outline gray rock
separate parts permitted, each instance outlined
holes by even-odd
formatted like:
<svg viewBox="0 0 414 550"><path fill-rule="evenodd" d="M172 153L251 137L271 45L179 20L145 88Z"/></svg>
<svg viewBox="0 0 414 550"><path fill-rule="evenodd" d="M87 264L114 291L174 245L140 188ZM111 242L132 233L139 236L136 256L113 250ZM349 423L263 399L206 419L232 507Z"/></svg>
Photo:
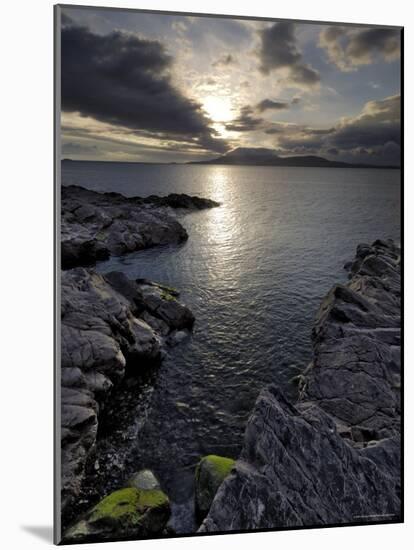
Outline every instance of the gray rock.
<svg viewBox="0 0 414 550"><path fill-rule="evenodd" d="M360 245L350 270L351 278L347 285L337 285L327 295L318 313L312 335L314 353L313 361L299 379L299 399L296 406L290 405L273 385L261 392L247 425L242 453L231 473L220 486L208 514L200 528L200 532L241 530L397 520L401 518L400 443L400 249L391 241L376 241L372 246Z"/></svg>
<svg viewBox="0 0 414 550"><path fill-rule="evenodd" d="M391 242L376 241L371 247L364 245L358 247L356 259L351 270L352 277L346 286L336 285L329 293L319 309L313 331L314 358L311 367L307 370L303 399L316 404L335 418L337 423L351 427L354 440L358 443L398 435L400 431L400 371L401 367L400 302L401 287L400 272L400 249Z"/></svg>
<svg viewBox="0 0 414 550"><path fill-rule="evenodd" d="M61 413L62 508L63 512L75 500L80 491L86 461L96 441L100 407L112 389L124 377L126 368L132 375L160 362L170 334L174 334L178 327L191 328L194 318L190 310L175 299L170 300L163 297L166 288L158 285L140 284L130 280L120 273L113 273L103 276L90 269L76 268L62 273L61 326ZM148 323L147 318L158 320L162 325L162 331L157 330L156 322L152 326Z"/></svg>
<svg viewBox="0 0 414 550"><path fill-rule="evenodd" d="M207 517L200 528L200 532L243 530L375 521L399 517L400 501L398 493L399 481L389 465L398 456L399 444L398 438L388 440L387 459L367 449L362 451L351 447L337 432L335 424L329 416L316 405L300 410L289 404L274 386L270 386L261 393L247 427L242 454L235 467L219 489Z"/></svg>
<svg viewBox="0 0 414 550"><path fill-rule="evenodd" d="M63 186L61 193L61 248L62 268L67 269L75 267L92 265L97 261L106 259L111 255L118 255L158 245L180 243L188 238L187 232L182 226L168 211L172 208L181 208L190 210L214 207L219 205L211 200L175 194L164 197L151 196L144 199L138 197L128 198L116 193L99 193L76 186Z"/></svg>
<svg viewBox="0 0 414 550"><path fill-rule="evenodd" d="M160 486L159 482L152 471L148 469L145 469L138 472L131 477L127 482L126 486L133 487L137 489L146 490L159 490Z"/></svg>
<svg viewBox="0 0 414 550"><path fill-rule="evenodd" d="M202 458L198 464L196 469L195 480L195 511L200 521L207 515L218 489L224 480L230 473L235 463L234 459L215 455L209 455Z"/></svg>

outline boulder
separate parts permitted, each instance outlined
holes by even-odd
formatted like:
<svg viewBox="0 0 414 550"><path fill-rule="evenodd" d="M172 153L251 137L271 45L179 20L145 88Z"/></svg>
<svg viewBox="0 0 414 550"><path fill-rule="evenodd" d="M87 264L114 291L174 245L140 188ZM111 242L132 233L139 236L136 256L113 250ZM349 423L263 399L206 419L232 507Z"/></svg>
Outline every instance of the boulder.
<svg viewBox="0 0 414 550"><path fill-rule="evenodd" d="M158 480L155 476L152 471L148 469L145 469L138 472L131 477L128 481L126 485L128 487L132 487L141 490L160 490L160 485Z"/></svg>
<svg viewBox="0 0 414 550"><path fill-rule="evenodd" d="M235 463L234 459L215 455L208 455L201 459L197 466L195 476L195 509L199 520L204 519L208 512L216 494L221 484L231 471Z"/></svg>
<svg viewBox="0 0 414 550"><path fill-rule="evenodd" d="M163 532L170 516L170 505L168 497L158 488L140 489L133 487L127 487L113 492L104 498L90 510L86 513L85 517L68 529L64 536L64 542L78 543L83 542L93 542L153 536Z"/></svg>

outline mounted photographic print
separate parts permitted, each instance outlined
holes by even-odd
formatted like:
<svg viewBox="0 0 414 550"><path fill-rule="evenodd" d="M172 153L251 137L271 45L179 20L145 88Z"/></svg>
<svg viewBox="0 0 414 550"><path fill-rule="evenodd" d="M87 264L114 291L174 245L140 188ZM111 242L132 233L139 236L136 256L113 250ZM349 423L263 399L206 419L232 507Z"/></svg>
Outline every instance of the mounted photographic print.
<svg viewBox="0 0 414 550"><path fill-rule="evenodd" d="M328 23L62 5L55 8L55 145L56 203L55 542L61 544L403 522L401 412L402 120L402 28L364 24Z"/></svg>

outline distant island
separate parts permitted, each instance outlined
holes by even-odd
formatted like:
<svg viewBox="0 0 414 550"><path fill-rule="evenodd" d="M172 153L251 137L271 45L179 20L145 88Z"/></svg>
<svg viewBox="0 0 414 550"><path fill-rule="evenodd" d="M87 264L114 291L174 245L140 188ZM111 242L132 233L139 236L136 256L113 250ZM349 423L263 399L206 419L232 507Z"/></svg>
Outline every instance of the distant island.
<svg viewBox="0 0 414 550"><path fill-rule="evenodd" d="M219 157L209 160L187 162L187 164L209 164L232 165L276 166L307 167L329 167L333 168L337 167L350 168L379 168L398 169L400 166L366 164L360 163L349 163L338 161L332 161L319 156L298 156L280 157L275 150L266 148L255 148L239 147Z"/></svg>
<svg viewBox="0 0 414 550"><path fill-rule="evenodd" d="M267 166L302 167L331 168L367 168L390 169L399 169L401 166L393 165L381 165L358 163L350 163L338 161L332 161L322 157L313 155L301 156L289 156L283 157L279 156L275 150L266 148L256 148L238 147L216 158L205 160L182 162L162 162L137 161L81 160L76 160L78 162L98 162L128 164L151 165L157 165L161 164L168 165L234 165ZM70 162L75 160L70 158L63 158L61 162Z"/></svg>

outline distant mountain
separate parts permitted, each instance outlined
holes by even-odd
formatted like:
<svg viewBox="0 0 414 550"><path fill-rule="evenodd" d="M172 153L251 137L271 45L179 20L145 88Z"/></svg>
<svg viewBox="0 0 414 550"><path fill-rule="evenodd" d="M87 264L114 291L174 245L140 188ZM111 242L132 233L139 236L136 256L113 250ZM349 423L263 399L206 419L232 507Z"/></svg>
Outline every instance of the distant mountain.
<svg viewBox="0 0 414 550"><path fill-rule="evenodd" d="M316 156L300 156L280 157L274 149L260 148L253 148L239 147L217 158L205 161L195 161L187 163L189 164L209 164L232 165L288 166L299 167L336 167L359 168L400 168L396 166L389 166L371 165L359 163L349 163L337 161L331 161L322 157Z"/></svg>

